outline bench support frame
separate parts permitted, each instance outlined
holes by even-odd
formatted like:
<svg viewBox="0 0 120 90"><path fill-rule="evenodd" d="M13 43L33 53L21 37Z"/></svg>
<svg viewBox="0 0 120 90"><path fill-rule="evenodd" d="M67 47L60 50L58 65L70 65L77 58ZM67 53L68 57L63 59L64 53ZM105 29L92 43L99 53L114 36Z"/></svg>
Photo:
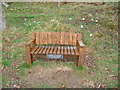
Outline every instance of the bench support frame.
<svg viewBox="0 0 120 90"><path fill-rule="evenodd" d="M77 39L76 46L79 52L79 55L77 60L76 65L79 67L83 65L83 63L85 52L85 46L82 41L78 41Z"/></svg>
<svg viewBox="0 0 120 90"><path fill-rule="evenodd" d="M81 39L81 41L77 40L76 41L76 47L79 53L79 55L74 57L77 57L76 65L79 67L81 67L83 64L85 52L85 46L82 41ZM29 42L25 45L26 53L26 62L29 66L30 65L33 63L33 56L46 56L44 55L37 55L31 54L31 44L37 45L35 43L34 32L32 35L32 38L30 42ZM69 58L71 56L72 58L72 55L68 55ZM66 54L65 57L67 56Z"/></svg>

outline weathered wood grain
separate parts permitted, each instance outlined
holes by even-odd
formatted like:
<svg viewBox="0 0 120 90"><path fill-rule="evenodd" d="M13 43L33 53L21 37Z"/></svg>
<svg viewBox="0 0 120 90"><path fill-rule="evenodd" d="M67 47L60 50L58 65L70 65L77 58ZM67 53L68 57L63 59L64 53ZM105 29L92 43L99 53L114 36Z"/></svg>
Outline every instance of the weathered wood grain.
<svg viewBox="0 0 120 90"><path fill-rule="evenodd" d="M65 55L65 57L69 56L67 57L73 56L77 57L77 66L82 66L84 58L85 46L82 42L81 39L82 41L82 34L78 33L61 32L60 32L35 32L31 33L31 38L30 42L27 43L25 47L26 51L26 58L27 64L32 64L33 60L32 61L33 55L37 55L40 56L38 55L54 54L61 54ZM59 44L59 47L58 45L54 46L56 45L51 46L43 45L45 44ZM32 43L36 45L31 47L33 48L32 49L30 48ZM68 46L68 45L72 45L73 46Z"/></svg>

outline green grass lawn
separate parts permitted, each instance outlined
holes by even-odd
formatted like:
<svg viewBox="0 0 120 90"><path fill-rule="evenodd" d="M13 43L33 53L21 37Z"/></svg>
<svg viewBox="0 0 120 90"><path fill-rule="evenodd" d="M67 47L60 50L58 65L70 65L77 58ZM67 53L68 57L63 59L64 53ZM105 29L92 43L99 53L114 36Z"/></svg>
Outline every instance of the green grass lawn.
<svg viewBox="0 0 120 90"><path fill-rule="evenodd" d="M53 66L57 67L60 65L72 67L72 68L80 77L84 78L89 81L93 81L96 84L100 84L98 85L93 86L98 87L99 85L103 86L110 88L118 87L118 78L117 80L118 72L118 34L117 29L118 31L117 21L118 3L105 3L104 5L96 6L92 4L82 3L73 3L61 4L60 10L59 8L58 10L57 3L12 3L9 8L3 7L5 12L7 23L7 29L3 31L2 36L3 51L2 60L2 65L6 68L10 68L12 65L14 70L15 68L13 64L19 63L19 65L18 69L19 69L18 73L17 73L19 77L24 77L24 74L20 74L21 72L24 73L25 69L35 67L33 66L40 65L46 67L53 67ZM76 67L74 62L71 64L66 62L61 64L58 60L56 66L52 63L45 61L41 62L37 61L31 66L27 66L25 63L25 50L24 46L30 39L30 33L34 31L40 31L47 32L45 31L56 32L62 31L65 32L74 32L83 33L84 35L83 39L85 44L86 44L86 58L84 63L83 68L80 68ZM10 75L8 75L9 71L10 70L4 70L3 75L3 87L13 87L15 82L11 83L6 81L13 81L15 80L10 80L14 77ZM47 88L52 86L43 83L39 87ZM85 84L81 87L85 87L90 88L91 86ZM22 87L28 87L32 84L34 88L35 85L31 83L28 85ZM83 28L80 28L82 24ZM46 63L44 66L43 62ZM81 19L85 18L85 20Z"/></svg>

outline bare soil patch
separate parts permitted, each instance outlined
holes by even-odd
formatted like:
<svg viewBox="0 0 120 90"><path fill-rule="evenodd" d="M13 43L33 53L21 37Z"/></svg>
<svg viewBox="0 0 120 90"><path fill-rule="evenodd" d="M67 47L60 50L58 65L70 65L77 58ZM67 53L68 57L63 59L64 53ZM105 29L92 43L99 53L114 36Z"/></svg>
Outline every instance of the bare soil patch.
<svg viewBox="0 0 120 90"><path fill-rule="evenodd" d="M48 67L45 67L37 65L38 66L36 66L32 69L27 69L27 71L25 72L29 73L27 76L27 81L30 82L35 82L37 84L36 87L41 85L42 84L47 84L53 87L58 86L62 87L60 86L63 84L66 86L64 87L71 88L81 88L80 77L69 67L62 67L64 66L52 68Z"/></svg>

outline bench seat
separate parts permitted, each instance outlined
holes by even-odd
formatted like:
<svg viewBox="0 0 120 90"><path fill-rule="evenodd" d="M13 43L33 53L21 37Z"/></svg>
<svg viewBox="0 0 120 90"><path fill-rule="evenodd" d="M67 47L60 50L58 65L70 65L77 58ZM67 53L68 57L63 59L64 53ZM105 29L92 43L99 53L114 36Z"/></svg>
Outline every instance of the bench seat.
<svg viewBox="0 0 120 90"><path fill-rule="evenodd" d="M77 46L36 46L31 50L31 54L56 54L69 55L79 55L79 53L76 47Z"/></svg>

